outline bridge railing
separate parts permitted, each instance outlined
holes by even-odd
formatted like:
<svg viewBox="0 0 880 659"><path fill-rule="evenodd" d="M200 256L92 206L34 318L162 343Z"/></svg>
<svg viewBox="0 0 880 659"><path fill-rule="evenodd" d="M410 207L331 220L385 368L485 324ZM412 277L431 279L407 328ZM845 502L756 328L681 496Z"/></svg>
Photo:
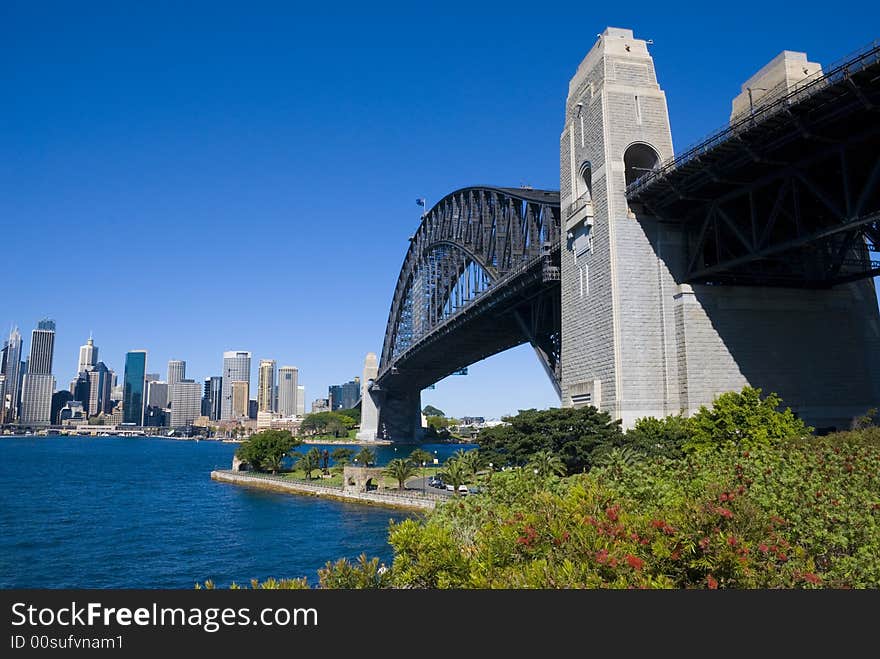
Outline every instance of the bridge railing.
<svg viewBox="0 0 880 659"><path fill-rule="evenodd" d="M629 196L645 188L657 179L710 151L718 145L732 138L794 103L799 102L830 85L846 79L853 73L864 69L880 61L880 41L876 40L832 64L828 72L791 88L784 86L761 98L760 103L754 107L753 111L740 115L726 126L717 130L681 154L668 159L655 169L643 175L627 186L625 193Z"/></svg>

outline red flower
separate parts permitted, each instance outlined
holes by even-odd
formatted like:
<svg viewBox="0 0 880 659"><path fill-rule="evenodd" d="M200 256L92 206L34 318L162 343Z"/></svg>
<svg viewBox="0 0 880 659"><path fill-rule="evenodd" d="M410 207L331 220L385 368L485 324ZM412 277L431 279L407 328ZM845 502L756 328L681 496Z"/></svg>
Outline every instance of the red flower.
<svg viewBox="0 0 880 659"><path fill-rule="evenodd" d="M729 509L718 506L715 510L716 513L727 519L731 519L734 515Z"/></svg>
<svg viewBox="0 0 880 659"><path fill-rule="evenodd" d="M720 496L720 501L722 502L726 502L728 499L729 498L727 493L722 493Z"/></svg>
<svg viewBox="0 0 880 659"><path fill-rule="evenodd" d="M603 564L607 562L608 557L608 553L606 549L602 549L596 553L595 557L598 563Z"/></svg>
<svg viewBox="0 0 880 659"><path fill-rule="evenodd" d="M699 541L699 545L703 550L707 549L710 543L710 541L709 537L704 537Z"/></svg>
<svg viewBox="0 0 880 659"><path fill-rule="evenodd" d="M665 522L663 520L655 519L652 522L652 527L657 528L661 528L665 526Z"/></svg>
<svg viewBox="0 0 880 659"><path fill-rule="evenodd" d="M769 547L766 544L762 543L759 545L759 549L760 551L765 553L769 551Z"/></svg>
<svg viewBox="0 0 880 659"><path fill-rule="evenodd" d="M736 538L732 536L730 536L727 541L730 546L736 546L737 542Z"/></svg>
<svg viewBox="0 0 880 659"><path fill-rule="evenodd" d="M711 574L707 576L707 584L709 589L718 589L718 584L717 580L715 580Z"/></svg>
<svg viewBox="0 0 880 659"><path fill-rule="evenodd" d="M626 560L629 565L636 570L641 570L644 565L644 561L637 557L630 554L626 554Z"/></svg>
<svg viewBox="0 0 880 659"><path fill-rule="evenodd" d="M618 518L619 506L615 505L615 506L607 508L605 512L606 516L612 521L617 521Z"/></svg>
<svg viewBox="0 0 880 659"><path fill-rule="evenodd" d="M821 578L817 575L813 573L807 573L803 575L804 580L814 584L821 584Z"/></svg>

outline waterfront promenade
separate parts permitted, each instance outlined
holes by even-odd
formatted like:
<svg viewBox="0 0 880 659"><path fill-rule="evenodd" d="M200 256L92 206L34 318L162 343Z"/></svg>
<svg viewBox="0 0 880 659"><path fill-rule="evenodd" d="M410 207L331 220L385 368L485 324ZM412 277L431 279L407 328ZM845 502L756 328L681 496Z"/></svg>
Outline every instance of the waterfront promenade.
<svg viewBox="0 0 880 659"><path fill-rule="evenodd" d="M413 490L402 491L390 490L375 490L363 492L346 491L340 486L316 484L293 480L282 476L252 472L240 472L229 470L215 470L210 473L213 480L232 484L303 495L321 497L371 505L376 505L402 509L423 510L432 510L437 502L447 499L443 494Z"/></svg>

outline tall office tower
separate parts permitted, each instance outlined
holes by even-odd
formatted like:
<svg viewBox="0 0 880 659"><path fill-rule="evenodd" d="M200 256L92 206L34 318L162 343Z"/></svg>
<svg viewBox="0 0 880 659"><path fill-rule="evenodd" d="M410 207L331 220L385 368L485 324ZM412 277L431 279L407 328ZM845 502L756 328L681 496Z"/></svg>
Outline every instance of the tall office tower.
<svg viewBox="0 0 880 659"><path fill-rule="evenodd" d="M279 369L278 374L278 400L277 411L283 417L291 417L296 415L297 389L298 383L298 369L294 366L284 366Z"/></svg>
<svg viewBox="0 0 880 659"><path fill-rule="evenodd" d="M182 360L169 360L167 370L168 395L169 395L168 401L169 405L173 399L173 385L182 380L186 379L186 362Z"/></svg>
<svg viewBox="0 0 880 659"><path fill-rule="evenodd" d="M161 409L165 409L170 398L171 394L171 388L166 382L158 380L152 380L147 382L146 399L146 403L148 407L156 407Z"/></svg>
<svg viewBox="0 0 880 659"><path fill-rule="evenodd" d="M6 389L6 376L0 373L0 424L2 424L5 413L6 407L5 401Z"/></svg>
<svg viewBox="0 0 880 659"><path fill-rule="evenodd" d="M260 360L258 375L258 390L257 395L258 411L269 412L275 411L275 405L274 394L276 386L275 382L276 376L276 360Z"/></svg>
<svg viewBox="0 0 880 659"><path fill-rule="evenodd" d="M222 391L221 420L236 418L232 413L233 403L233 382L247 382L249 391L251 360L251 353L246 351L226 351L223 355ZM247 416L247 403L245 403L243 416Z"/></svg>
<svg viewBox="0 0 880 659"><path fill-rule="evenodd" d="M79 373L77 379L72 382L72 386L70 392L72 396L71 400L82 402L84 408L88 409L89 402L91 397L91 381L89 377L89 372L84 371Z"/></svg>
<svg viewBox="0 0 880 659"><path fill-rule="evenodd" d="M90 371L97 363L98 359L98 349L94 344L93 338L90 333L90 336L86 344L80 347L78 367L78 373Z"/></svg>
<svg viewBox="0 0 880 659"><path fill-rule="evenodd" d="M245 381L232 381L230 384L230 397L231 409L229 418L234 419L248 418L249 414L249 382ZM224 384L224 393L225 391L225 382Z"/></svg>
<svg viewBox="0 0 880 659"><path fill-rule="evenodd" d="M219 420L220 416L222 385L222 378L219 376L212 376L204 379L204 386L202 415L207 417L211 420Z"/></svg>
<svg viewBox="0 0 880 659"><path fill-rule="evenodd" d="M142 426L144 415L146 363L147 353L144 349L127 352L123 380L123 423Z"/></svg>
<svg viewBox="0 0 880 659"><path fill-rule="evenodd" d="M21 362L21 354L22 342L21 335L17 327L13 327L9 335L6 351L6 362L4 374L6 378L6 397L8 401L8 407L5 411L5 422L11 423L18 419L22 367Z"/></svg>
<svg viewBox="0 0 880 659"><path fill-rule="evenodd" d="M111 410L111 391L112 373L103 362L99 362L88 372L89 382L89 398L87 406L88 416L94 416L102 413L109 413Z"/></svg>
<svg viewBox="0 0 880 659"><path fill-rule="evenodd" d="M360 378L356 376L353 380L341 385L331 385L328 389L330 404L332 410L347 409L353 408L357 403L360 397Z"/></svg>
<svg viewBox="0 0 880 659"><path fill-rule="evenodd" d="M55 334L55 324L53 320L45 319L38 322L37 328L33 330L30 351L28 373L41 375L50 374L52 373Z"/></svg>
<svg viewBox="0 0 880 659"><path fill-rule="evenodd" d="M295 410L296 416L301 417L305 416L305 399L306 401L305 387L301 385L297 386L296 401Z"/></svg>
<svg viewBox="0 0 880 659"><path fill-rule="evenodd" d="M193 380L182 379L171 385L171 397L174 402L171 409L171 427L177 427L191 425L201 414L201 385Z"/></svg>
<svg viewBox="0 0 880 659"><path fill-rule="evenodd" d="M28 425L46 425L50 424L52 396L55 388L55 379L50 373L25 373L22 383L22 397L20 423Z"/></svg>

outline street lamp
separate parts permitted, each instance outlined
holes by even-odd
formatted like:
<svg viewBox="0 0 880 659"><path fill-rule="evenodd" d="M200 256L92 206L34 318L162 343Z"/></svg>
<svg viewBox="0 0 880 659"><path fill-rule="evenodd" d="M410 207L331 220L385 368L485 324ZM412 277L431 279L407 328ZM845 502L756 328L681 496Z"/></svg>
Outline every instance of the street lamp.
<svg viewBox="0 0 880 659"><path fill-rule="evenodd" d="M757 87L751 88L753 87L746 87L749 99L749 105L750 115L752 115L754 111L752 91L754 90L761 91L770 91L766 88Z"/></svg>
<svg viewBox="0 0 880 659"><path fill-rule="evenodd" d="M425 464L426 464L424 460L421 461L423 480L423 494L426 494L426 483L425 468Z"/></svg>

